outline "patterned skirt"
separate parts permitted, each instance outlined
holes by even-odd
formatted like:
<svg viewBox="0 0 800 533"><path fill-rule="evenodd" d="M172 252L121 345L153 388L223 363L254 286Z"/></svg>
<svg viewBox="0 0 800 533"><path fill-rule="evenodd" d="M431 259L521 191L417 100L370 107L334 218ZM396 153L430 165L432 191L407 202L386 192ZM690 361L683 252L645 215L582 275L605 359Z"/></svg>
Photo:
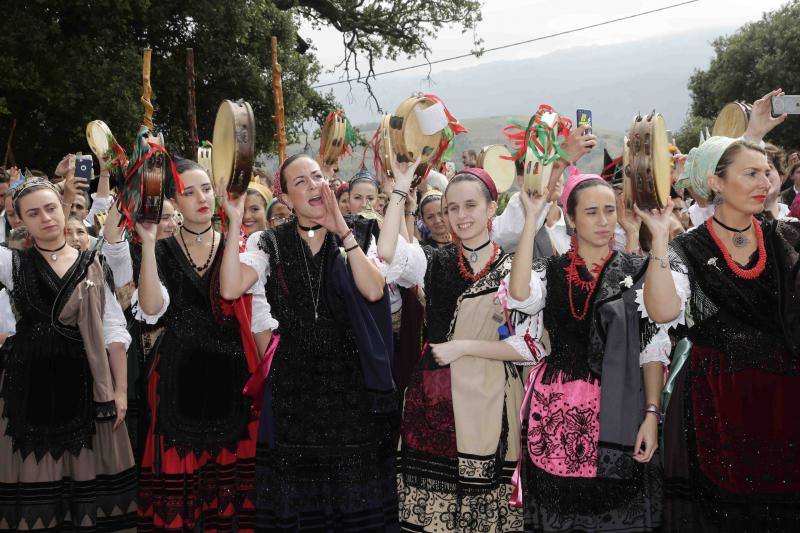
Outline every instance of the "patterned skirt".
<svg viewBox="0 0 800 533"><path fill-rule="evenodd" d="M136 530L136 491L137 475L125 425L113 430L114 420L96 422L91 449L83 447L78 455L66 451L57 458L47 452L37 459L37 453L29 453L24 458L6 433L8 420L5 416L5 400L0 397L0 531L44 530L51 531L80 531L103 532Z"/></svg>

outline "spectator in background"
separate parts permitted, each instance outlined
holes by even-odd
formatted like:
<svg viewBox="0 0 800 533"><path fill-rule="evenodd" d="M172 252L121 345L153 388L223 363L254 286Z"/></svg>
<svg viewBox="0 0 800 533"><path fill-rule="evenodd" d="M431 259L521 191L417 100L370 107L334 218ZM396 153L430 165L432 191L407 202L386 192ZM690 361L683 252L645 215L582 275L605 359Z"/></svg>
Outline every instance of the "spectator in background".
<svg viewBox="0 0 800 533"><path fill-rule="evenodd" d="M477 155L476 151L471 149L466 149L462 154L462 162L464 167L472 168L477 166Z"/></svg>
<svg viewBox="0 0 800 533"><path fill-rule="evenodd" d="M90 246L90 240L91 238L86 227L83 223L83 219L81 217L74 215L70 215L66 222L67 240L67 244L80 251L88 250Z"/></svg>
<svg viewBox="0 0 800 533"><path fill-rule="evenodd" d="M765 203L765 213L769 213L774 218L782 218L788 215L789 211L789 205L780 202L780 193L784 178L783 166L784 154L783 150L774 145L767 143L765 146L769 168L767 176L770 182L770 186Z"/></svg>
<svg viewBox="0 0 800 533"><path fill-rule="evenodd" d="M787 179L790 183L789 187L781 194L781 202L787 205L791 205L800 190L800 162L792 164L787 174Z"/></svg>
<svg viewBox="0 0 800 533"><path fill-rule="evenodd" d="M270 192L274 193L273 187L274 185L274 177L268 172L264 169L259 167L254 167L253 171L253 175L256 177L256 181L262 185L270 190Z"/></svg>

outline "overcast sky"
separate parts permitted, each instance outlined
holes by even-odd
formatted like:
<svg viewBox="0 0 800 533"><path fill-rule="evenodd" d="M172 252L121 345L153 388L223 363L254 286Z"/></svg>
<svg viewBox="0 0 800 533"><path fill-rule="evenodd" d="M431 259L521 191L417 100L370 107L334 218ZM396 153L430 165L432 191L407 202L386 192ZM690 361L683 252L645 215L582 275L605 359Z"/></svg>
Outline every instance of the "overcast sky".
<svg viewBox="0 0 800 533"><path fill-rule="evenodd" d="M747 22L760 19L763 12L773 10L785 4L786 0L701 0L695 3L638 18L584 31L486 54L481 58L471 57L434 66L433 74L446 69L457 69L483 62L533 57L578 44L608 44L637 40L653 35L661 35L711 27L737 27ZM682 0L484 0L482 10L483 20L478 27L478 34L484 41L483 46L488 48L616 18L677 3ZM316 45L316 54L325 69L330 69L341 60L343 52L340 34L330 27L319 32L303 26L299 34ZM472 33L463 34L456 28L442 30L431 44L431 60L469 52L472 47ZM378 63L376 72L421 62L419 58L401 59L396 62L383 61ZM324 72L319 79L321 83L342 79L341 72ZM427 69L422 68L417 71L421 79L427 75Z"/></svg>

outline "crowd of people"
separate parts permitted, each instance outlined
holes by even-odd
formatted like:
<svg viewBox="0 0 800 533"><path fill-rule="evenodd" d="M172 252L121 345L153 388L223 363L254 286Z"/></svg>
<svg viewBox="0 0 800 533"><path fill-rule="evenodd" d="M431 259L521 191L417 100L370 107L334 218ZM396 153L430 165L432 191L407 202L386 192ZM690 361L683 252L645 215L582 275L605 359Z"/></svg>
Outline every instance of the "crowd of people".
<svg viewBox="0 0 800 533"><path fill-rule="evenodd" d="M755 102L743 138L711 137L685 155L673 155L671 198L663 209L641 210L625 197L622 165L611 157L600 175L577 170L598 140L585 125L568 133L543 194L528 192L518 167L518 188L504 200L472 150L465 151L459 171L449 162L418 181L419 162L393 163L376 177L364 168L346 181L312 155L293 154L274 173L257 168L245 194L229 195L225 176L215 180L195 161L172 156L182 187L167 194L160 221L127 227L104 161L95 181L75 176L75 155L66 156L51 175L32 170L0 169L0 342L0 531L450 531L466 532L655 531L800 531L800 430L793 403L800 382L800 154L763 142L786 118L770 114L771 92Z"/></svg>

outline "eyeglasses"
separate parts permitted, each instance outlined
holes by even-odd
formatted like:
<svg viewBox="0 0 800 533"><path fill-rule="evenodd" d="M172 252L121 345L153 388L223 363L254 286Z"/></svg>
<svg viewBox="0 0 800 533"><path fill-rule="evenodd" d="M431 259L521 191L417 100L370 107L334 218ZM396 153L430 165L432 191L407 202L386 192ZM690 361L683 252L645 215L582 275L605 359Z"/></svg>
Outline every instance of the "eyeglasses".
<svg viewBox="0 0 800 533"><path fill-rule="evenodd" d="M278 216L274 217L271 217L269 220L272 224L276 225L280 225L285 223L289 220L288 217Z"/></svg>

